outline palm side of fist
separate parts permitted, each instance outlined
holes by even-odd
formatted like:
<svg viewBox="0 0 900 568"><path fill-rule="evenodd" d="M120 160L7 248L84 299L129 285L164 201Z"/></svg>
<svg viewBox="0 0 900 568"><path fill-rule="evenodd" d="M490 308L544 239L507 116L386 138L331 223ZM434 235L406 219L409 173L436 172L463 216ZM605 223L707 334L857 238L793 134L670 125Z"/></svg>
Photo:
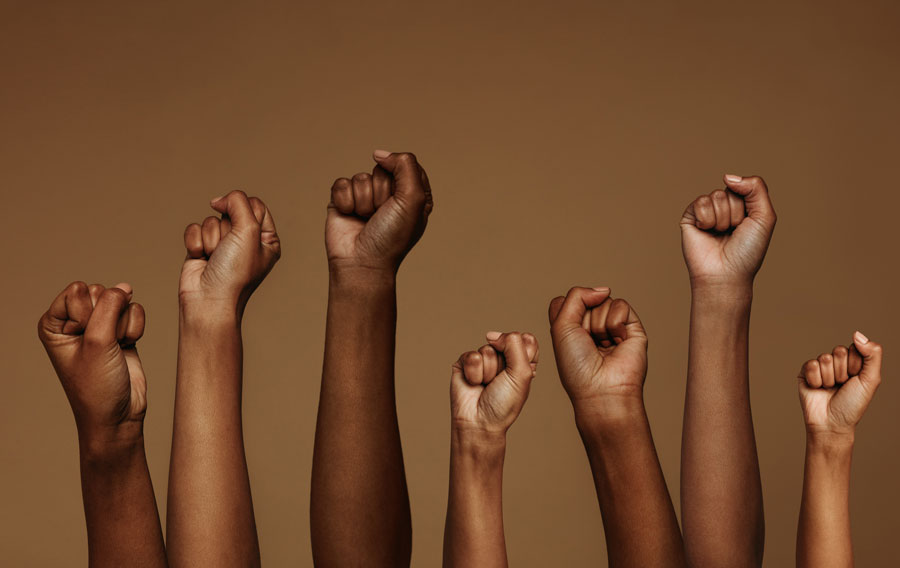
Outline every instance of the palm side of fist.
<svg viewBox="0 0 900 568"><path fill-rule="evenodd" d="M535 376L539 355L538 342L532 334L513 332L506 333L488 332L487 337L488 343L477 350L463 353L453 365L451 379L451 411L454 428L489 433L505 433L518 416L527 398L532 380Z"/></svg>
<svg viewBox="0 0 900 568"><path fill-rule="evenodd" d="M326 224L325 239L329 264L333 269L358 268L396 272L403 259L423 234L433 206L431 190L427 175L413 154L376 151L373 156L377 164L371 173L359 173L350 178L339 178L333 183Z"/></svg>
<svg viewBox="0 0 900 568"><path fill-rule="evenodd" d="M869 340L861 333L855 332L851 347L836 346L831 353L824 353L804 363L798 378L799 394L805 422L808 430L815 433L852 434L881 382L882 345Z"/></svg>
<svg viewBox="0 0 900 568"><path fill-rule="evenodd" d="M145 376L135 345L144 332L145 314L141 304L131 303L132 289L128 284L119 284L109 289L97 284L87 285L83 282L73 282L62 291L39 320L38 333L69 400L80 432L90 434L117 430L120 426L129 425L139 432L147 405Z"/></svg>
<svg viewBox="0 0 900 568"><path fill-rule="evenodd" d="M228 195L213 200L210 207L221 213L221 217L209 216L201 224L195 223L188 225L184 234L184 243L188 254L182 269L179 288L180 296L183 302L204 301L219 301L236 305L241 310L253 292L267 275L281 255L281 247L272 216L265 204L257 197L248 197L243 191L232 191Z"/></svg>
<svg viewBox="0 0 900 568"><path fill-rule="evenodd" d="M762 264L777 218L764 180L758 176L746 177L728 175L724 177L726 188L698 197L686 209L680 222L683 254L687 265L691 281L700 284L745 284L751 282Z"/></svg>
<svg viewBox="0 0 900 568"><path fill-rule="evenodd" d="M641 396L647 369L647 353L648 339L639 317L626 300L611 298L609 288L591 288L573 287L566 296L554 298L550 303L549 314L554 351L561 381L574 405L589 407L591 402L614 396Z"/></svg>

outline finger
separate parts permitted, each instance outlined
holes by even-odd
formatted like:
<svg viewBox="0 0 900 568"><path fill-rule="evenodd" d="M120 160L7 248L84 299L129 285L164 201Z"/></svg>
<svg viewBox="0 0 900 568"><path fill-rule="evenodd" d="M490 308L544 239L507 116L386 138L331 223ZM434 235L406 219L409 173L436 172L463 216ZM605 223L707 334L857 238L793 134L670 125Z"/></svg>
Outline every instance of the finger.
<svg viewBox="0 0 900 568"><path fill-rule="evenodd" d="M373 157L377 164L391 174L394 180L394 197L403 203L425 208L426 200L426 190L423 184L419 165L415 155L407 152L393 153L382 150L373 151Z"/></svg>
<svg viewBox="0 0 900 568"><path fill-rule="evenodd" d="M821 354L817 359L819 364L818 366L822 382L822 386L825 388L831 388L835 386L835 381L833 367L833 356L829 353Z"/></svg>
<svg viewBox="0 0 900 568"><path fill-rule="evenodd" d="M220 221L218 217L210 216L203 220L203 223L201 227L201 232L203 247L203 252L206 257L210 257L216 249L220 239Z"/></svg>
<svg viewBox="0 0 900 568"><path fill-rule="evenodd" d="M565 296L559 296L552 299L549 305L548 312L549 319L551 326L557 318L560 311L563 305L565 300Z"/></svg>
<svg viewBox="0 0 900 568"><path fill-rule="evenodd" d="M145 312L142 305L137 303L133 303L128 305L119 322L121 328L117 332L117 337L120 345L124 347L132 346L143 336L145 325Z"/></svg>
<svg viewBox="0 0 900 568"><path fill-rule="evenodd" d="M716 223L716 217L712 199L707 195L697 197L693 205L693 210L695 219L695 223L698 228L704 230L709 230L715 227Z"/></svg>
<svg viewBox="0 0 900 568"><path fill-rule="evenodd" d="M727 195L724 190L715 190L710 196L712 201L715 218L715 222L714 229L718 232L724 232L730 228L731 218L730 208Z"/></svg>
<svg viewBox="0 0 900 568"><path fill-rule="evenodd" d="M358 173L352 177L352 188L355 205L355 212L358 216L366 218L370 217L375 211L374 198L374 193L371 174L366 173Z"/></svg>
<svg viewBox="0 0 900 568"><path fill-rule="evenodd" d="M602 304L590 310L590 317L589 330L595 342L599 345L605 347L613 346L613 342L608 334L607 321L612 301L609 297Z"/></svg>
<svg viewBox="0 0 900 568"><path fill-rule="evenodd" d="M184 242L188 258L194 258L192 259L202 258L204 254L202 234L202 229L200 225L196 223L192 223L186 227L184 234Z"/></svg>
<svg viewBox="0 0 900 568"><path fill-rule="evenodd" d="M629 316L632 310L628 302L621 298L617 298L611 302L606 324L608 334L611 340L617 344L624 342L628 337L626 325L629 320Z"/></svg>
<svg viewBox="0 0 900 568"><path fill-rule="evenodd" d="M102 293L106 288L102 284L95 283L88 286L88 291L90 296L92 309L95 306L99 298Z"/></svg>
<svg viewBox="0 0 900 568"><path fill-rule="evenodd" d="M249 197L248 200L255 219L257 223L261 225L263 220L265 216L266 207L264 203L257 197Z"/></svg>
<svg viewBox="0 0 900 568"><path fill-rule="evenodd" d="M531 378L532 372L524 341L521 334L517 332L503 333L498 336L491 334L487 337L489 344L502 353L506 363L506 370L508 375L514 380L526 380Z"/></svg>
<svg viewBox="0 0 900 568"><path fill-rule="evenodd" d="M232 228L231 221L226 217L224 217L219 220L220 240L226 236L230 232Z"/></svg>
<svg viewBox="0 0 900 568"><path fill-rule="evenodd" d="M51 334L67 334L74 335L82 333L91 317L92 305L87 285L83 282L77 281L69 284L53 301L48 309L39 320L39 335L42 339Z"/></svg>
<svg viewBox="0 0 900 568"><path fill-rule="evenodd" d="M608 287L589 288L573 287L568 292L551 326L551 331L561 332L574 326L581 327L583 318L587 309L592 308L599 305L609 297L610 291Z"/></svg>
<svg viewBox="0 0 900 568"><path fill-rule="evenodd" d="M539 363L539 346L537 338L532 333L523 333L523 338L526 348L526 353L532 365Z"/></svg>
<svg viewBox="0 0 900 568"><path fill-rule="evenodd" d="M863 357L859 352L854 344L851 343L848 349L847 373L849 377L857 376L862 369Z"/></svg>
<svg viewBox="0 0 900 568"><path fill-rule="evenodd" d="M856 331L853 337L854 345L862 357L862 365L858 376L863 383L872 386L877 387L881 380L882 346L875 342L868 339L865 335L858 331Z"/></svg>
<svg viewBox="0 0 900 568"><path fill-rule="evenodd" d="M486 384L490 383L504 367L500 363L497 351L490 345L481 346L478 351L481 355L482 359L482 363L483 383Z"/></svg>
<svg viewBox="0 0 900 568"><path fill-rule="evenodd" d="M376 210L378 208L389 199L392 193L392 178L386 170L377 164L373 169L372 174L373 196L374 206Z"/></svg>
<svg viewBox="0 0 900 568"><path fill-rule="evenodd" d="M743 199L732 191L730 190L725 190L728 197L729 207L731 218L730 223L732 227L737 227L744 218L746 214Z"/></svg>
<svg viewBox="0 0 900 568"><path fill-rule="evenodd" d="M807 385L811 388L822 388L822 379L819 370L819 365L818 360L813 359L808 361L803 365L800 377L805 379Z"/></svg>
<svg viewBox="0 0 900 568"><path fill-rule="evenodd" d="M345 215L350 215L354 213L355 207L351 181L347 178L339 178L332 184L331 194L333 203L338 212Z"/></svg>
<svg viewBox="0 0 900 568"><path fill-rule="evenodd" d="M243 191L235 190L223 197L217 198L211 201L211 207L218 212L229 217L234 231L240 232L247 231L255 231L259 230L259 225L254 214L247 195Z"/></svg>
<svg viewBox="0 0 900 568"><path fill-rule="evenodd" d="M748 217L758 220L771 227L775 224L776 218L767 187L763 179L758 176L744 177L730 174L724 176L725 185L735 193L743 198Z"/></svg>
<svg viewBox="0 0 900 568"><path fill-rule="evenodd" d="M426 219L434 207L432 191L427 173L421 165L419 165L420 178L425 195L425 201L424 212Z"/></svg>
<svg viewBox="0 0 900 568"><path fill-rule="evenodd" d="M473 385L479 385L483 383L483 362L481 354L476 351L470 351L462 355L460 359L466 381Z"/></svg>
<svg viewBox="0 0 900 568"><path fill-rule="evenodd" d="M842 384L849 379L848 371L848 363L849 351L846 347L839 345L834 348L832 352L833 370L834 379L836 384Z"/></svg>
<svg viewBox="0 0 900 568"><path fill-rule="evenodd" d="M117 328L120 317L127 306L132 294L130 286L122 284L106 289L101 295L92 313L84 333L85 342L95 345L110 345L117 342Z"/></svg>

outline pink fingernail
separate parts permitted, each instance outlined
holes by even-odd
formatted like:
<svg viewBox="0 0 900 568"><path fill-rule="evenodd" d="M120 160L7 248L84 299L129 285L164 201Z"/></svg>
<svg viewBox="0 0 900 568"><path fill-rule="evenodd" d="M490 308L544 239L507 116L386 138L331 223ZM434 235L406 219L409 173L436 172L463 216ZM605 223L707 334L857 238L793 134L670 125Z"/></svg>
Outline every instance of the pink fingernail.
<svg viewBox="0 0 900 568"><path fill-rule="evenodd" d="M731 174L726 174L725 177L726 181L732 183L739 183L744 179L740 176Z"/></svg>
<svg viewBox="0 0 900 568"><path fill-rule="evenodd" d="M856 331L854 335L855 340L862 344L865 344L869 342L869 339L863 334L859 331Z"/></svg>
<svg viewBox="0 0 900 568"><path fill-rule="evenodd" d="M130 284L126 283L122 282L124 283L118 283L113 287L118 288L122 290L131 297L133 294L133 289Z"/></svg>
<svg viewBox="0 0 900 568"><path fill-rule="evenodd" d="M593 287L592 290L599 292L609 292L611 288L607 287Z"/></svg>
<svg viewBox="0 0 900 568"><path fill-rule="evenodd" d="M502 333L497 331L489 331L486 333L486 337L489 341L493 341L499 339L502 335Z"/></svg>
<svg viewBox="0 0 900 568"><path fill-rule="evenodd" d="M210 201L210 203L214 203L222 199L223 199L224 196L217 196L219 197L212 198Z"/></svg>
<svg viewBox="0 0 900 568"><path fill-rule="evenodd" d="M389 157L391 154L391 152L384 150L383 150L378 149L374 150L373 155L375 159L383 159Z"/></svg>

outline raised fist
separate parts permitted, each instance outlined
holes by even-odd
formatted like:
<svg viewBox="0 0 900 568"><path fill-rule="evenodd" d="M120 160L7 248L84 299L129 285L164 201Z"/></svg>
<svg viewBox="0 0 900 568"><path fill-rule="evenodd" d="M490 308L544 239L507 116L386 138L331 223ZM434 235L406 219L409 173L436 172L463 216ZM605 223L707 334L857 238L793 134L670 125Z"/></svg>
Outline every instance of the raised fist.
<svg viewBox="0 0 900 568"><path fill-rule="evenodd" d="M39 320L38 333L69 400L80 433L118 438L122 425L139 435L147 405L146 380L135 345L144 332L145 314L141 304L130 303L133 293L130 285L123 283L107 289L97 283L89 286L82 282L73 282L62 291Z"/></svg>
<svg viewBox="0 0 900 568"><path fill-rule="evenodd" d="M453 365L451 380L451 411L454 428L489 433L505 433L518 416L527 398L532 380L535 375L539 350L536 338L531 334L488 332L487 337L488 343L478 350L463 353Z"/></svg>
<svg viewBox="0 0 900 568"><path fill-rule="evenodd" d="M352 179L338 178L332 186L325 231L327 253L330 266L335 269L356 268L396 271L403 259L422 235L433 206L431 191L426 173L412 153L394 153L378 150L373 155L377 164L371 173L357 173Z"/></svg>
<svg viewBox="0 0 900 568"><path fill-rule="evenodd" d="M805 422L809 432L820 433L852 434L881 382L882 345L869 340L857 330L853 337L853 343L850 347L836 346L831 353L821 354L818 358L807 361L802 367L799 376L799 394Z"/></svg>
<svg viewBox="0 0 900 568"><path fill-rule="evenodd" d="M625 299L611 299L609 288L589 288L573 287L565 297L553 298L549 307L552 340L560 379L575 407L592 408L593 403L608 400L613 396L641 396L647 368L647 336L637 315Z"/></svg>
<svg viewBox="0 0 900 568"><path fill-rule="evenodd" d="M280 257L281 249L273 218L265 204L256 197L248 198L243 191L232 191L228 195L211 200L211 208L221 213L221 218L213 216L207 217L202 224L193 223L187 226L184 235L187 257L182 269L179 291L182 302L212 302L235 306L242 310L252 293L266 276Z"/></svg>
<svg viewBox="0 0 900 568"><path fill-rule="evenodd" d="M692 283L720 285L750 284L762 264L776 221L776 217L765 182L758 176L744 178L727 174L724 178L726 188L698 197L686 209L680 222L682 234L682 249Z"/></svg>

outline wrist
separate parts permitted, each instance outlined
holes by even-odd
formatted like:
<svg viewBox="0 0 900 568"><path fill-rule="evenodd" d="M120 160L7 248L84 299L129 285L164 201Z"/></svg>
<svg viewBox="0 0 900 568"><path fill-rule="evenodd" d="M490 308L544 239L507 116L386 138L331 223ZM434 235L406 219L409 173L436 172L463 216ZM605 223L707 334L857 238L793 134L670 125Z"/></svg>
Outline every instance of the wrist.
<svg viewBox="0 0 900 568"><path fill-rule="evenodd" d="M631 392L600 395L584 399L572 399L576 425L581 432L614 429L640 423L645 420L646 414L643 400L642 389L635 389Z"/></svg>
<svg viewBox="0 0 900 568"><path fill-rule="evenodd" d="M846 453L852 451L855 440L855 431L851 430L839 432L807 429L807 447L808 451L829 455L834 455Z"/></svg>
<svg viewBox="0 0 900 568"><path fill-rule="evenodd" d="M374 287L394 286L396 282L397 267L389 265L379 266L368 266L355 263L351 263L332 260L329 264L329 281L332 286L347 287L361 287L365 288Z"/></svg>
<svg viewBox="0 0 900 568"><path fill-rule="evenodd" d="M704 313L714 314L727 312L728 313L749 311L752 303L753 295L752 281L746 283L716 284L705 283L695 285L692 281L691 292L692 306L701 308Z"/></svg>
<svg viewBox="0 0 900 568"><path fill-rule="evenodd" d="M455 455L466 458L472 458L481 462L502 462L506 449L506 431L496 431L478 430L453 426L451 430L451 452Z"/></svg>
<svg viewBox="0 0 900 568"><path fill-rule="evenodd" d="M97 428L79 427L78 431L79 449L80 457L82 462L107 466L122 462L127 462L133 455L144 453L144 442L142 428L142 421L130 421L115 427Z"/></svg>
<svg viewBox="0 0 900 568"><path fill-rule="evenodd" d="M223 299L214 299L193 297L187 298L180 296L179 307L179 323L182 328L199 327L205 329L211 327L239 327L243 313L243 306L237 300Z"/></svg>

